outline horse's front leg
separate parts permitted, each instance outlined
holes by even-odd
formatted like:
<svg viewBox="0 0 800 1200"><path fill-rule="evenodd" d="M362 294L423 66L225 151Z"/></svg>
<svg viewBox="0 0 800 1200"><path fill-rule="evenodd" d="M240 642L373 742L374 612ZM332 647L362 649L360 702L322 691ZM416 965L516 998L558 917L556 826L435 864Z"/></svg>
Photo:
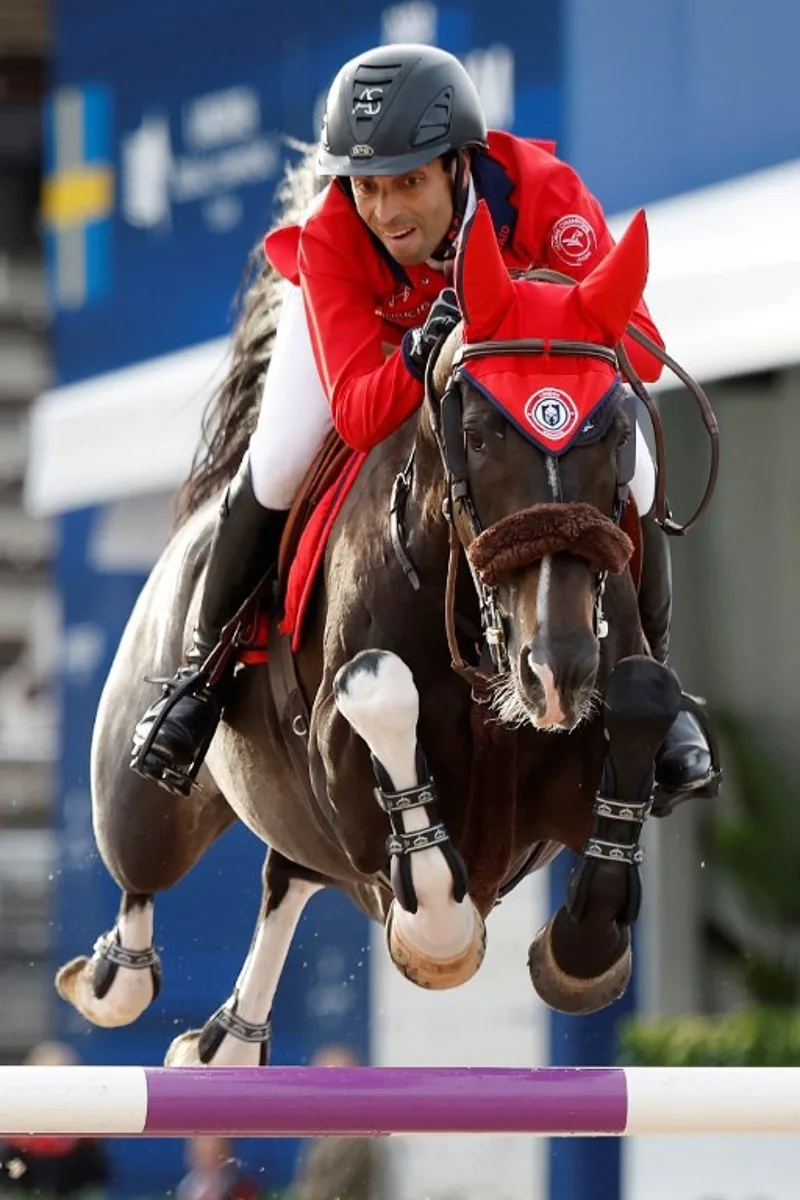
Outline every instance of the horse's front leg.
<svg viewBox="0 0 800 1200"><path fill-rule="evenodd" d="M466 982L478 969L485 953L485 926L469 895L465 867L439 817L436 789L417 738L419 696L410 670L398 656L385 650L364 650L339 670L334 681L334 696L338 709L370 749L377 783L375 796L388 815L391 831L386 845L391 858L391 876L394 898L385 924L390 957L402 973L419 986L435 989L454 987Z"/></svg>
<svg viewBox="0 0 800 1200"><path fill-rule="evenodd" d="M594 824L580 862L569 877L567 902L537 935L530 948L529 965L534 988L545 1002L559 1011L584 1014L605 1007L624 993L630 979L632 966L630 928L638 917L641 901L640 863L643 855L639 845L643 824L650 811L655 757L681 706L681 689L673 673L650 658L632 657L621 660L608 678L604 693L604 711L608 749L601 784L593 806Z"/></svg>

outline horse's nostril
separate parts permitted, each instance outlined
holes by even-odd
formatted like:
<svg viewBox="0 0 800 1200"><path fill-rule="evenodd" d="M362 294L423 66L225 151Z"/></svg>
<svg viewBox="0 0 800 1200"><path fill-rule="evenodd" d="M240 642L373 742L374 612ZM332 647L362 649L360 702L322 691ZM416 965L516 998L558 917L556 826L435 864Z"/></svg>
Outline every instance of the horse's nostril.
<svg viewBox="0 0 800 1200"><path fill-rule="evenodd" d="M574 695L594 686L599 660L598 646L595 637L590 636L580 639L570 638L569 640L551 639L545 655L540 654L538 663L535 659L533 647L529 648L526 656L534 673L541 676L542 672L551 673L555 686L566 696Z"/></svg>
<svg viewBox="0 0 800 1200"><path fill-rule="evenodd" d="M540 675L534 656L530 649L519 656L519 683L521 683L530 703L538 709L544 709L547 701L547 690Z"/></svg>
<svg viewBox="0 0 800 1200"><path fill-rule="evenodd" d="M537 706L544 703L545 697L545 689L542 681L537 671L531 650L529 650L521 655L520 662L520 682L531 700Z"/></svg>
<svg viewBox="0 0 800 1200"><path fill-rule="evenodd" d="M573 693L580 693L594 688L599 664L599 648L596 639L592 637L585 639L580 647L576 649L569 683Z"/></svg>

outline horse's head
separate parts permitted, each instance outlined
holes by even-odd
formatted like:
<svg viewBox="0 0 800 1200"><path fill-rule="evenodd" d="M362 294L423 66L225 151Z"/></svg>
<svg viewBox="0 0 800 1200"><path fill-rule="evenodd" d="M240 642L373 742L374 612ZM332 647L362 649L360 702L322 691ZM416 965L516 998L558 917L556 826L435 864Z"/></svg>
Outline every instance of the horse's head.
<svg viewBox="0 0 800 1200"><path fill-rule="evenodd" d="M538 276L512 280L501 258L487 208L481 203L463 238L457 262L455 283L464 325L449 338L429 376L428 398L450 485L452 519L478 585L489 642L498 672L497 707L504 720L529 722L541 729L571 729L592 709L604 624L601 600L607 574L623 572L633 547L619 527L621 485L630 475L631 414L613 350L640 299L647 275L647 236L644 215L637 216L621 241L584 282L563 287Z"/></svg>

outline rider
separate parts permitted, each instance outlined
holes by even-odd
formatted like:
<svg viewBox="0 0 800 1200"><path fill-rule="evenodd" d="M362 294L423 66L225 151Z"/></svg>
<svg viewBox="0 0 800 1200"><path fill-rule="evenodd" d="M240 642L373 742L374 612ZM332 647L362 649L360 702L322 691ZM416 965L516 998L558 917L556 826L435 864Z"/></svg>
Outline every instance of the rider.
<svg viewBox="0 0 800 1200"><path fill-rule="evenodd" d="M133 768L160 780L164 766L185 781L194 774L221 717L231 673L211 685L201 668L222 630L260 580L266 565L275 564L285 518L301 480L332 424L348 445L366 452L396 430L422 404L425 361L439 336L460 318L446 273L464 223L481 197L488 205L508 268L552 267L581 280L596 266L613 244L601 208L573 169L555 157L554 145L487 130L478 93L461 63L446 51L423 45L390 45L367 51L344 65L329 91L318 159L318 172L333 179L311 206L301 227L283 227L265 239L266 258L285 276L283 305L256 428L239 472L226 491L212 543L194 642L185 662L137 726ZM653 501L654 469L643 438L637 435L637 467L631 488L644 519L644 550L639 612L653 655L662 662L667 657L671 608L671 571L667 538L648 513ZM682 712L667 736L656 766L656 780L667 793L702 787L713 775L707 743L693 715ZM624 343L634 367L645 380L657 379L662 364L628 337ZM635 314L635 325L660 345L661 339L642 300ZM161 723L146 756L140 749L154 721Z"/></svg>

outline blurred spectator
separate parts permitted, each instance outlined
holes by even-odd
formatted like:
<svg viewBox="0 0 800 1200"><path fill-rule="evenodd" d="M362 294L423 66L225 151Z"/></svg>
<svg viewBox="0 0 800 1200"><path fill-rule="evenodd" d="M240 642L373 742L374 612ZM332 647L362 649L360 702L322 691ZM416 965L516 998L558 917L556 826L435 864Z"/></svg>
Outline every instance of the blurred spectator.
<svg viewBox="0 0 800 1200"><path fill-rule="evenodd" d="M73 1136L52 1136L29 1137L12 1135L0 1144L0 1192L4 1196L79 1198L83 1200L104 1200L111 1177L109 1158L102 1142L94 1138ZM25 1060L27 1066L76 1066L79 1058L70 1047L58 1042L43 1042L33 1049Z"/></svg>
<svg viewBox="0 0 800 1200"><path fill-rule="evenodd" d="M326 1137L309 1141L301 1154L294 1183L290 1193L290 1200L386 1200L388 1188L387 1181L387 1167L384 1146L381 1140L370 1138ZM345 1046L330 1045L321 1049L309 1065L329 1067L352 1067L358 1065L358 1059L352 1050Z"/></svg>
<svg viewBox="0 0 800 1200"><path fill-rule="evenodd" d="M257 1184L243 1173L238 1162L233 1156L233 1148L230 1139L218 1136L197 1136L187 1141L187 1164L190 1169L178 1186L176 1193L177 1200L257 1200L260 1190Z"/></svg>

